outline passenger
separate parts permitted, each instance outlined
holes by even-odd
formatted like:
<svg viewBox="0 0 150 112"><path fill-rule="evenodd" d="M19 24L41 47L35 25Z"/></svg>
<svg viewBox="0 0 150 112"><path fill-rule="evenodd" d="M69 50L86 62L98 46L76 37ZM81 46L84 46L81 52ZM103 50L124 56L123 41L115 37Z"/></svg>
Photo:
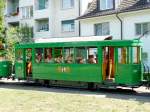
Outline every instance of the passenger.
<svg viewBox="0 0 150 112"><path fill-rule="evenodd" d="M46 57L45 55L45 61L46 63L50 63L53 62L52 57L51 55L47 55Z"/></svg>
<svg viewBox="0 0 150 112"><path fill-rule="evenodd" d="M30 60L27 64L27 75L29 76L32 72L32 62Z"/></svg>
<svg viewBox="0 0 150 112"><path fill-rule="evenodd" d="M96 64L97 63L95 57L94 59L94 55L89 55L88 63L92 64Z"/></svg>
<svg viewBox="0 0 150 112"><path fill-rule="evenodd" d="M66 63L73 63L73 55L69 55L67 58Z"/></svg>
<svg viewBox="0 0 150 112"><path fill-rule="evenodd" d="M56 59L55 57L55 62L58 63L62 63L63 62L63 58L61 54L60 57L59 55Z"/></svg>
<svg viewBox="0 0 150 112"><path fill-rule="evenodd" d="M42 54L39 53L36 58L36 62L38 63L42 61Z"/></svg>
<svg viewBox="0 0 150 112"><path fill-rule="evenodd" d="M82 58L83 59L79 59L79 64L84 64L85 62L86 61Z"/></svg>

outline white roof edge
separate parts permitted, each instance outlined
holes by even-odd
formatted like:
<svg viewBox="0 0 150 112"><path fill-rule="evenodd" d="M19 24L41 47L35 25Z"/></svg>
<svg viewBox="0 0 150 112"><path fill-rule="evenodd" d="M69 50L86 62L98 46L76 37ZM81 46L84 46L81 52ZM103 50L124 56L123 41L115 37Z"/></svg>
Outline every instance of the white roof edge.
<svg viewBox="0 0 150 112"><path fill-rule="evenodd" d="M34 40L36 44L37 43L49 43L64 42L81 42L82 40L82 42L86 41L84 42L89 41L101 41L105 40L109 38L113 38L112 37L111 35L106 35L108 36L96 36L82 37L73 37L59 38L37 38Z"/></svg>

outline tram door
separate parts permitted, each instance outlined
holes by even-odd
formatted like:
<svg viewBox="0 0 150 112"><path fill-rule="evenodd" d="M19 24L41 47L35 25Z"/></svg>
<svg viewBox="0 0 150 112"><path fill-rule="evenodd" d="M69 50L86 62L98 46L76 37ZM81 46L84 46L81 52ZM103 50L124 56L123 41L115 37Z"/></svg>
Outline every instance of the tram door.
<svg viewBox="0 0 150 112"><path fill-rule="evenodd" d="M32 50L33 49L29 48L25 50L25 57L26 55L25 60L25 69L26 73L25 71L26 77L32 77Z"/></svg>
<svg viewBox="0 0 150 112"><path fill-rule="evenodd" d="M103 75L103 80L114 80L115 65L114 58L115 58L114 55L114 47L103 47L103 70L102 68L103 72L102 71Z"/></svg>

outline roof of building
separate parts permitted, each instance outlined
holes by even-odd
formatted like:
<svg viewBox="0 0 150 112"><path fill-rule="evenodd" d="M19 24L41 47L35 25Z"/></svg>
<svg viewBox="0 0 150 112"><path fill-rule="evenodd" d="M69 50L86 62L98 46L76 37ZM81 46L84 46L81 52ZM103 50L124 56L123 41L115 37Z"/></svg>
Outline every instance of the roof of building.
<svg viewBox="0 0 150 112"><path fill-rule="evenodd" d="M122 0L121 4L115 9L107 10L99 10L98 4L99 4L98 0L93 0L90 4L90 5L87 10L82 16L78 17L78 19L82 19L94 17L103 16L110 15L118 13L128 12L142 10L146 9L150 9L150 2L147 2L147 0Z"/></svg>

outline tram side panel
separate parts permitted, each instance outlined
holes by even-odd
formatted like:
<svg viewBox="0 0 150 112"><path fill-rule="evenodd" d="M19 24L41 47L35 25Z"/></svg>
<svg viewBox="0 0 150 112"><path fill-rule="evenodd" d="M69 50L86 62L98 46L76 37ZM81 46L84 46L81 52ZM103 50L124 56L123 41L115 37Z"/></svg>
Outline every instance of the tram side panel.
<svg viewBox="0 0 150 112"><path fill-rule="evenodd" d="M34 64L33 67L33 79L37 79L54 80L58 80L71 81L75 81L92 82L102 82L102 77L100 71L100 66L99 64L95 65L89 65L85 64L81 65L77 64L68 64L64 65L52 64Z"/></svg>
<svg viewBox="0 0 150 112"><path fill-rule="evenodd" d="M9 77L11 74L11 70L12 66L11 61L0 61L0 77Z"/></svg>

